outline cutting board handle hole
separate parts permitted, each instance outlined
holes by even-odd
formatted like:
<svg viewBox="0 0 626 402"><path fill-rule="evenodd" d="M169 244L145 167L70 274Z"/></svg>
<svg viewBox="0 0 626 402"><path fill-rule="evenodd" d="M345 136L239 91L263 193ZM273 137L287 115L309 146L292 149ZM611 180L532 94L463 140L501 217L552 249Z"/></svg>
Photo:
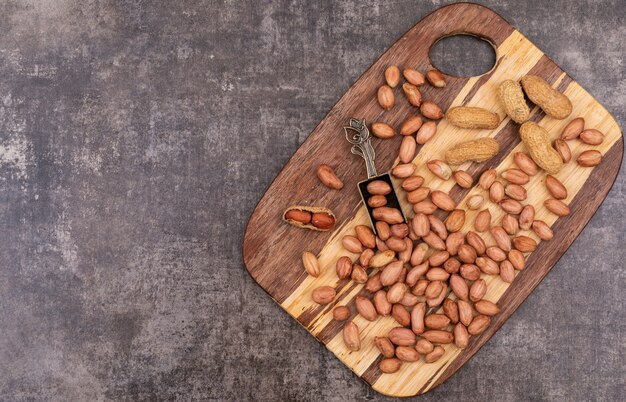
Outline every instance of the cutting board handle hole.
<svg viewBox="0 0 626 402"><path fill-rule="evenodd" d="M445 36L437 40L430 49L429 54L431 64L440 71L450 76L465 77L473 77L483 75L493 70L496 64L496 52L495 47L491 42L486 39L469 34L453 34L455 35Z"/></svg>

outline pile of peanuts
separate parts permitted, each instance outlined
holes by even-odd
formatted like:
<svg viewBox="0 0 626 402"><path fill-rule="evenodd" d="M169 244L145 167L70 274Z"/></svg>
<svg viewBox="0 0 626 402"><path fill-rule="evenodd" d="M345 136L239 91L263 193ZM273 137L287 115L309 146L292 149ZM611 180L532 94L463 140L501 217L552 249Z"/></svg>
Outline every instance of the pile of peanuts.
<svg viewBox="0 0 626 402"><path fill-rule="evenodd" d="M354 263L348 255L338 258L336 265L337 276L342 279L349 278L364 285L365 292L355 298L354 307L361 316L370 321L376 320L381 316L391 315L400 326L392 329L385 337L376 337L375 343L384 357L379 364L380 370L386 373L396 372L403 362L418 361L423 354L424 362L431 363L436 361L445 353L441 345L454 342L459 349L467 347L470 335L479 335L489 326L492 316L501 312L496 303L483 299L489 287L481 275L499 275L504 282L512 283L516 272L525 268L525 254L534 250L538 244L530 237L518 234L519 230L532 229L541 239L548 240L553 236L551 229L544 221L534 219L534 208L530 205L522 206L519 200L503 197L520 190L506 191L513 186L521 186L534 172L527 169L528 157L521 153L516 159L526 158L521 164L528 172L515 168L503 172L500 182L494 169L486 170L480 177L479 186L486 191L485 197L498 204L507 213L499 225L493 225L489 209L482 209L474 221L474 231L460 232L465 223L465 210L457 207L455 201L446 193L424 186L424 177L416 176L404 179L402 186L415 214L408 225L397 220L394 214L381 214L376 224L376 236L369 226L356 225L354 235L345 235L341 242L348 252L360 255ZM357 325L350 321L345 325L343 335L347 347L352 350L360 350L360 340ZM324 285L313 292L313 300L321 304L330 303L335 297L334 289ZM333 311L334 320L347 320L351 315L350 306L336 306ZM467 208L478 209L486 202L482 195L475 195L467 200ZM497 245L487 247L482 237L485 232L490 233ZM370 192L375 196L392 190L378 184ZM450 212L443 222L437 215L439 211ZM556 197L563 198L562 190Z"/></svg>
<svg viewBox="0 0 626 402"><path fill-rule="evenodd" d="M478 186L483 191L467 198L465 208L476 211L472 229L464 232L466 213L448 193L425 186L425 177L414 175L416 167L412 162L418 144L424 144L436 133L436 124L423 124L419 115L406 120L399 131L404 137L399 150L399 164L392 169L392 176L402 180L401 186L414 214L407 225L398 209L388 207L386 195L393 191L389 184L380 180L371 181L366 188L371 195L366 201L375 220L375 232L367 225L356 226L353 233L343 237L342 246L354 257L342 256L336 261L335 270L340 279L349 279L364 285L364 290L354 300L354 310L367 321L376 321L379 317L391 315L398 325L383 336L376 337L374 341L383 357L379 364L380 372L387 373L397 372L403 363L416 362L422 358L427 363L433 363L442 357L445 351L442 345L454 343L460 349L467 348L471 336L480 335L489 327L492 317L500 313L500 306L486 298L488 276L497 276L506 283L513 283L517 272L525 269L527 256L537 248L537 242L528 234L533 233L541 240L548 241L553 238L553 231L547 223L535 217L535 206L526 203L527 193L525 186L532 177L547 169L537 161L543 156L518 152L513 155L514 166L499 173L494 169L485 170L479 177ZM570 121L559 138L552 145L561 166L572 159L567 141L577 139L588 145L599 145L605 136L597 130L584 128L584 120L579 117ZM423 116L435 120L444 117L439 107L429 102L422 102L417 86L424 84L424 75L408 68L403 73L408 82L402 87L409 103L419 108ZM545 174L545 185L550 196L543 204L547 210L559 217L568 215L571 211L564 201L568 196L567 187L552 174ZM428 170L441 180L452 180L464 190L474 187L474 178L466 171L453 169L443 160L429 160L427 164ZM333 320L345 321L342 334L345 345L351 351L361 350L361 339L358 326L349 320L353 313L349 304L333 308ZM499 117L478 108L461 108L456 117L458 126L472 128L498 127ZM392 88L399 84L399 70L391 66L385 73L386 84L378 90L378 101L383 109L390 109L395 103ZM318 304L329 304L335 300L336 290L330 286L321 286L312 291L312 299ZM581 152L576 161L582 167L592 167L601 163L601 153L595 150ZM485 156L463 159L481 162L498 153L499 145L475 141L467 143L473 147L486 147ZM314 254L305 251L303 261L306 271L315 276L319 276L320 266ZM371 128L375 136L383 139L395 137L395 130L384 123L374 123ZM431 69L426 76L431 85L438 88L446 87L443 75ZM317 176L330 188L339 188L325 183L341 183L333 171L326 169ZM497 205L505 213L499 223L494 223L487 202ZM528 112L518 120L522 124L528 117ZM485 242L484 235L489 235L493 241ZM554 109L540 104L547 111Z"/></svg>
<svg viewBox="0 0 626 402"><path fill-rule="evenodd" d="M403 362L418 361L423 354L425 363L433 363L445 353L440 345L454 342L458 348L466 348L470 336L482 333L490 323L490 317L500 312L497 305L483 298L488 286L480 274L499 275L509 283L514 279L515 271L525 268L524 254L512 245L518 245L527 252L530 247L523 241L511 241L501 225L493 227L490 231L499 239L498 246L487 247L478 232L487 231L485 225L467 233L459 232L465 221L465 210L456 208L456 204L448 194L424 186L424 179L417 175L402 182L415 213L409 225L393 221L387 222L384 216L377 224L377 237L367 225L356 226L354 236L348 235L343 238L343 244L347 251L361 254L354 264L348 256L341 257L336 263L337 275L341 278L351 277L357 282L365 284L366 293L356 297L354 304L357 312L367 320L374 321L380 316L391 315L401 326L391 330L386 337L376 337L375 342L384 358L379 365L381 371L388 373L397 371ZM359 350L357 325L351 322L344 327L344 341L351 350ZM333 311L334 319L343 320L350 318L349 306L338 306ZM438 209L451 212L444 222L435 215ZM325 300L316 298L317 289L313 294L314 301L321 303L332 301L333 297ZM423 194L418 197L409 197L416 190ZM370 277L366 269L374 269ZM491 171L485 177L491 176Z"/></svg>
<svg viewBox="0 0 626 402"><path fill-rule="evenodd" d="M372 208L372 214L376 231L380 237L390 238L391 242L387 246L393 250L399 251L406 248L405 243L409 241L407 237L409 229L400 210L393 207L387 206L387 200L386 196L392 192L391 186L386 182L382 180L373 180L367 184L367 190L370 195L367 201L368 206ZM350 237L347 236L343 241L344 247L349 251L359 253L360 251L356 242L353 243L354 247L350 249ZM382 246L381 244L376 244L379 250Z"/></svg>

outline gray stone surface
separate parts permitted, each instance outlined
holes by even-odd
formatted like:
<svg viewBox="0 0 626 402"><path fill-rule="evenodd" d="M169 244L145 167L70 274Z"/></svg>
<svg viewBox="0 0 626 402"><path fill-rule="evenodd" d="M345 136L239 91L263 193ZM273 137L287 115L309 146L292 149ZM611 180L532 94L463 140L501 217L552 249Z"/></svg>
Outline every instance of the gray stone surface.
<svg viewBox="0 0 626 402"><path fill-rule="evenodd" d="M38 400L383 400L268 298L243 269L240 246L247 218L271 180L335 101L391 43L426 14L445 3L438 1L312 2L28 0L0 2L0 400ZM606 201L570 250L501 331L453 379L420 400L624 400L626 315L624 310L626 176L621 174ZM601 101L624 127L626 120L625 2L515 0L486 2L508 19ZM479 65L479 57L471 54L464 63Z"/></svg>

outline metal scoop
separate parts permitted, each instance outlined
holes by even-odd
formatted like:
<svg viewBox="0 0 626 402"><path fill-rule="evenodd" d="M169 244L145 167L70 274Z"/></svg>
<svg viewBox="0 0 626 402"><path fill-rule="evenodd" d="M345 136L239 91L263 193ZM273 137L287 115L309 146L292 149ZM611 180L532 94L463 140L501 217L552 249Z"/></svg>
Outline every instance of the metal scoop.
<svg viewBox="0 0 626 402"><path fill-rule="evenodd" d="M373 209L368 205L367 200L372 196L367 189L367 184L375 180L382 180L389 184L391 188L391 192L385 196L387 199L387 207L399 209L406 224L406 218L403 213L389 173L378 175L375 166L375 152L371 144L369 131L366 124L365 119L360 120L351 118L348 126L344 127L346 138L352 145L351 152L362 157L365 161L367 171L368 179L358 183L358 189L364 204L366 206L373 230L376 232L375 221L373 214Z"/></svg>

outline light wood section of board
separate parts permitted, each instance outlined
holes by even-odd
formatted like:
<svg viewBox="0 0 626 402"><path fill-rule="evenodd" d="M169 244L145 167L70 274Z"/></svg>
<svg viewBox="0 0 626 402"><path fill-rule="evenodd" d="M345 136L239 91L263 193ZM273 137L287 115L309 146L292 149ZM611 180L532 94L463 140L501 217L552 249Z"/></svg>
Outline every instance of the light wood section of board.
<svg viewBox="0 0 626 402"><path fill-rule="evenodd" d="M546 116L538 123L550 132L552 139L556 139L572 117L584 117L587 128L595 128L607 135L600 146L588 146L577 140L568 142L572 152L572 160L555 176L568 188L568 198L563 202L570 203L587 180L593 168L579 167L575 161L577 154L588 149L596 149L605 154L621 136L619 127L613 118L594 98L575 82L571 82L564 92L573 103L573 112L569 119L557 120ZM470 106L479 106L495 112L502 116L506 115L497 97L497 86L505 79L518 80L532 69L543 56L542 52L518 31L514 31L497 50L499 64L488 81L481 86L466 104ZM360 204L355 210L354 217L338 228L319 254L322 273L317 279L310 276L280 305L295 318L320 307L311 300L311 291L321 285L336 286L339 280L335 272L335 262L340 256L349 255L354 261L359 256L348 252L340 245L343 235L353 234L355 225L369 224L365 207ZM428 365L421 360L415 363L407 363L395 374L383 374L371 385L380 393L396 396L409 396L428 391L432 385L461 351L452 344L444 346L446 353L439 361ZM487 136L496 137L509 121L507 117L496 130L472 130L460 129L451 125L444 119L439 122L436 135L421 149L414 162L418 167L416 174L423 176L426 180L425 186L449 192L455 184L452 180L444 181L434 176L426 167L425 163L431 159L443 159L444 152L458 142ZM362 349L354 353L345 348L340 332L325 346L356 373L361 376L375 361L380 355L373 342L374 336L385 336L391 328L399 326L392 317L382 317L371 323L358 315L353 319L360 329ZM544 220L548 225L552 225L557 217L545 209L542 202L549 197L544 182L546 173L540 172L525 185L529 197L522 203L533 205L536 210L536 219ZM515 281L511 284L504 283L498 276L482 275L489 287L486 299L497 302L509 286L515 286ZM307 329L314 335L318 335L332 320L332 306L326 306L311 321ZM465 205L466 199L475 194L481 194L488 200L486 192L475 186L458 205L466 211L466 222L462 231L472 230L474 219L478 211L469 211ZM341 301L336 305L347 305L362 290L363 284L352 287L346 286L336 297ZM478 78L471 78L452 102L452 106L460 105L478 82ZM497 167L499 173L513 166L512 155L518 151L525 151L523 144L518 144ZM490 209L493 225L498 224L504 214L500 207L487 201L484 206ZM407 218L414 215L402 191L397 191ZM495 244L489 233L481 233L487 245ZM519 232L540 241L532 231ZM564 77L564 73L553 85L557 87ZM468 168L468 164L457 167L461 169Z"/></svg>

